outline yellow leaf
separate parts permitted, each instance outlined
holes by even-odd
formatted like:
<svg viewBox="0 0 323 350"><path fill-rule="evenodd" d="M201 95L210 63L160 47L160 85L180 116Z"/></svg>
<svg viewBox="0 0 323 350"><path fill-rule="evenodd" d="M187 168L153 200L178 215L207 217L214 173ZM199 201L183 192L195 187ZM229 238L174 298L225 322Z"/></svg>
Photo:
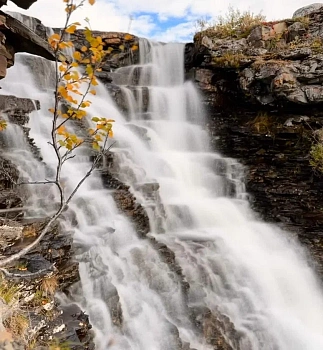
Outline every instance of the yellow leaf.
<svg viewBox="0 0 323 350"><path fill-rule="evenodd" d="M74 59L81 61L80 60L82 59L81 54L79 51L75 51L73 55Z"/></svg>
<svg viewBox="0 0 323 350"><path fill-rule="evenodd" d="M108 133L108 136L111 138L113 138L114 135L112 130L110 129Z"/></svg>
<svg viewBox="0 0 323 350"><path fill-rule="evenodd" d="M95 86L99 85L98 84L98 83L95 78L94 76L91 81L91 84Z"/></svg>
<svg viewBox="0 0 323 350"><path fill-rule="evenodd" d="M58 56L58 60L64 63L66 62L66 57L64 55L60 54Z"/></svg>
<svg viewBox="0 0 323 350"><path fill-rule="evenodd" d="M94 149L99 151L100 149L100 147L98 143L97 142L93 142L92 146L93 148Z"/></svg>
<svg viewBox="0 0 323 350"><path fill-rule="evenodd" d="M66 129L64 125L60 126L57 130L57 134L60 135L64 135L66 133Z"/></svg>
<svg viewBox="0 0 323 350"><path fill-rule="evenodd" d="M95 1L96 0L88 0L88 1L90 5L94 5Z"/></svg>
<svg viewBox="0 0 323 350"><path fill-rule="evenodd" d="M90 102L88 101L84 101L81 105L82 108L85 108L90 106Z"/></svg>
<svg viewBox="0 0 323 350"><path fill-rule="evenodd" d="M85 52L89 49L85 46L82 46L81 51L83 52Z"/></svg>
<svg viewBox="0 0 323 350"><path fill-rule="evenodd" d="M49 112L54 113L55 112L54 108L52 108L48 109Z"/></svg>
<svg viewBox="0 0 323 350"><path fill-rule="evenodd" d="M124 39L127 41L129 41L133 39L133 36L130 34L125 34Z"/></svg>
<svg viewBox="0 0 323 350"><path fill-rule="evenodd" d="M48 40L55 41L59 41L60 39L60 35L56 33L57 34L52 34L49 38Z"/></svg>
<svg viewBox="0 0 323 350"><path fill-rule="evenodd" d="M64 72L66 71L66 67L64 65L60 65L59 67L59 71Z"/></svg>
<svg viewBox="0 0 323 350"><path fill-rule="evenodd" d="M120 45L119 48L121 51L124 51L125 48L124 45Z"/></svg>
<svg viewBox="0 0 323 350"><path fill-rule="evenodd" d="M69 27L65 29L65 33L66 32L70 34L73 34L74 33L76 29L76 25L73 25L69 26Z"/></svg>
<svg viewBox="0 0 323 350"><path fill-rule="evenodd" d="M96 95L96 90L91 90L89 91L92 95Z"/></svg>
<svg viewBox="0 0 323 350"><path fill-rule="evenodd" d="M0 120L0 131L5 130L7 126L7 124L5 120Z"/></svg>
<svg viewBox="0 0 323 350"><path fill-rule="evenodd" d="M74 72L71 72L72 79L76 81L79 79L79 73L76 71L72 71Z"/></svg>
<svg viewBox="0 0 323 350"><path fill-rule="evenodd" d="M140 48L136 45L133 45L131 48L132 51L136 51Z"/></svg>
<svg viewBox="0 0 323 350"><path fill-rule="evenodd" d="M87 65L86 69L86 73L89 75L92 75L93 73L93 69L91 65Z"/></svg>

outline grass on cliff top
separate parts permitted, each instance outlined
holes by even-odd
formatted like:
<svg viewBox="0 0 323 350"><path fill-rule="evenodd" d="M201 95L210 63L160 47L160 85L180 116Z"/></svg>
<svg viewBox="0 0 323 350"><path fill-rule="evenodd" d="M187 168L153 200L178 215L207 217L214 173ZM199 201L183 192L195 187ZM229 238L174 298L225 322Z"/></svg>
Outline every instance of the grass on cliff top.
<svg viewBox="0 0 323 350"><path fill-rule="evenodd" d="M237 38L247 37L255 26L262 24L265 21L266 17L261 14L255 14L249 11L240 12L241 11L230 6L227 13L223 15L218 16L216 21L212 23L204 19L201 19L196 22L196 32L203 32L207 35L211 37L216 37L221 39L231 37L239 37Z"/></svg>

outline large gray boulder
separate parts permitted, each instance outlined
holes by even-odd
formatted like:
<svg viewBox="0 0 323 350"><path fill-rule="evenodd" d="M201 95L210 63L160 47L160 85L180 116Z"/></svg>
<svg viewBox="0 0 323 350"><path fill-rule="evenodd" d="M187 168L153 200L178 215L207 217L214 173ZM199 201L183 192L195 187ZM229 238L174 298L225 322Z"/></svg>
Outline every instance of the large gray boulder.
<svg viewBox="0 0 323 350"><path fill-rule="evenodd" d="M306 16L318 10L322 7L323 7L323 3L315 3L301 8L295 11L293 15L293 18L297 18Z"/></svg>

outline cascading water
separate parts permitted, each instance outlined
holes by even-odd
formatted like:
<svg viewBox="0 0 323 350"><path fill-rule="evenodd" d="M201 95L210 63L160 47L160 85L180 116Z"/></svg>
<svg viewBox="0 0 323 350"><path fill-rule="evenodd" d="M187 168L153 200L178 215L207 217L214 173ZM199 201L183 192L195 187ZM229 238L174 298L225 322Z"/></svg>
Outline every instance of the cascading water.
<svg viewBox="0 0 323 350"><path fill-rule="evenodd" d="M116 144L113 148L120 178L129 185L149 214L151 223L151 236L164 243L173 251L187 281L190 285L188 296L184 295L180 279L160 257L148 240L138 238L133 226L117 208L110 191L104 189L99 174L95 172L82 186L70 206L76 217L77 227L66 216L63 223L66 230L74 230L74 240L79 249L81 285L78 289L78 301L89 315L96 332L97 349L171 350L180 349L179 343L189 343L191 349L205 350L210 349L191 320L189 308L206 308L229 316L239 334L239 342L232 347L243 350L318 350L323 348L323 300L322 289L307 262L304 252L289 236L275 227L256 220L245 199L242 167L232 159L227 159L210 151L207 134L203 129L204 120L199 96L191 83L184 82L183 63L183 45L175 44L162 45L145 42L141 47L141 64L130 69L120 68L114 76L121 78L124 72L130 75L124 84L138 84L134 87L122 86L130 112L128 119L119 112L103 86L98 87L97 95L92 98L91 114L115 119L115 132ZM55 159L52 148L47 144L52 121L47 111L52 104L52 92L39 87L25 64L31 56L17 55L15 66L9 70L7 78L1 83L4 93L41 100L42 111L31 113L31 135L40 149L49 173L55 169ZM72 189L90 167L89 157L78 157L66 163L63 176L67 190ZM26 144L18 144L25 152L20 158L18 151L7 155L19 166L25 177L38 181L43 174L22 159L28 155L32 162L38 162L31 155ZM109 301L114 296L119 297L122 313L122 326L117 328L109 310ZM144 188L159 183L159 202L147 195ZM144 101L143 84L148 86L148 104ZM9 128L6 132L9 139L13 138L13 129ZM36 193L31 197L39 199L42 193ZM37 213L38 200L33 200L34 206Z"/></svg>

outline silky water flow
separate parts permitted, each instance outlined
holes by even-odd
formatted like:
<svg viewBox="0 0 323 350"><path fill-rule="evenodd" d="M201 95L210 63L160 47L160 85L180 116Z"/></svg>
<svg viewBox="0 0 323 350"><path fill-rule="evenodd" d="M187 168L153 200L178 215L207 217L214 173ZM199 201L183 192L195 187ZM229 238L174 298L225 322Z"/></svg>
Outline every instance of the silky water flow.
<svg viewBox="0 0 323 350"><path fill-rule="evenodd" d="M147 238L139 238L132 223L116 206L111 191L104 188L99 171L95 171L79 190L61 221L64 231L73 233L82 281L72 289L74 298L90 317L90 321L94 328L97 349L134 350L179 350L179 343L188 343L191 349L204 350L211 349L192 320L190 310L207 309L228 316L233 323L239 338L237 342L227 339L233 348L244 350L323 350L323 298L322 287L311 268L303 250L288 233L258 220L249 207L243 183L243 167L233 159L225 158L210 150L200 98L192 82L184 82L184 46L180 44L163 45L142 40L140 44L140 64L119 69L111 73L115 82L120 84L126 113L122 113L115 105L104 86L99 83L96 96L91 97L90 115L115 119L113 154L117 177L127 184L148 213L151 227ZM42 162L34 156L19 127L11 123L4 133L8 146L7 157L15 163L24 179L39 181L54 175L56 157L50 145L51 116L48 110L52 105L53 91L50 64L46 60L20 53L5 80L1 81L2 93L40 100L41 110L30 114L30 135L41 152ZM52 185L35 185L28 187L29 195L26 199L27 217L42 217L53 213L56 193ZM72 190L92 165L87 150L80 150L78 156L65 163L62 175L67 193ZM173 251L189 289L184 292L182 279L161 257L152 242L153 238ZM111 312L111 300L119 299L122 312L122 327L117 326ZM48 75L29 70L31 60L37 60L38 70Z"/></svg>

